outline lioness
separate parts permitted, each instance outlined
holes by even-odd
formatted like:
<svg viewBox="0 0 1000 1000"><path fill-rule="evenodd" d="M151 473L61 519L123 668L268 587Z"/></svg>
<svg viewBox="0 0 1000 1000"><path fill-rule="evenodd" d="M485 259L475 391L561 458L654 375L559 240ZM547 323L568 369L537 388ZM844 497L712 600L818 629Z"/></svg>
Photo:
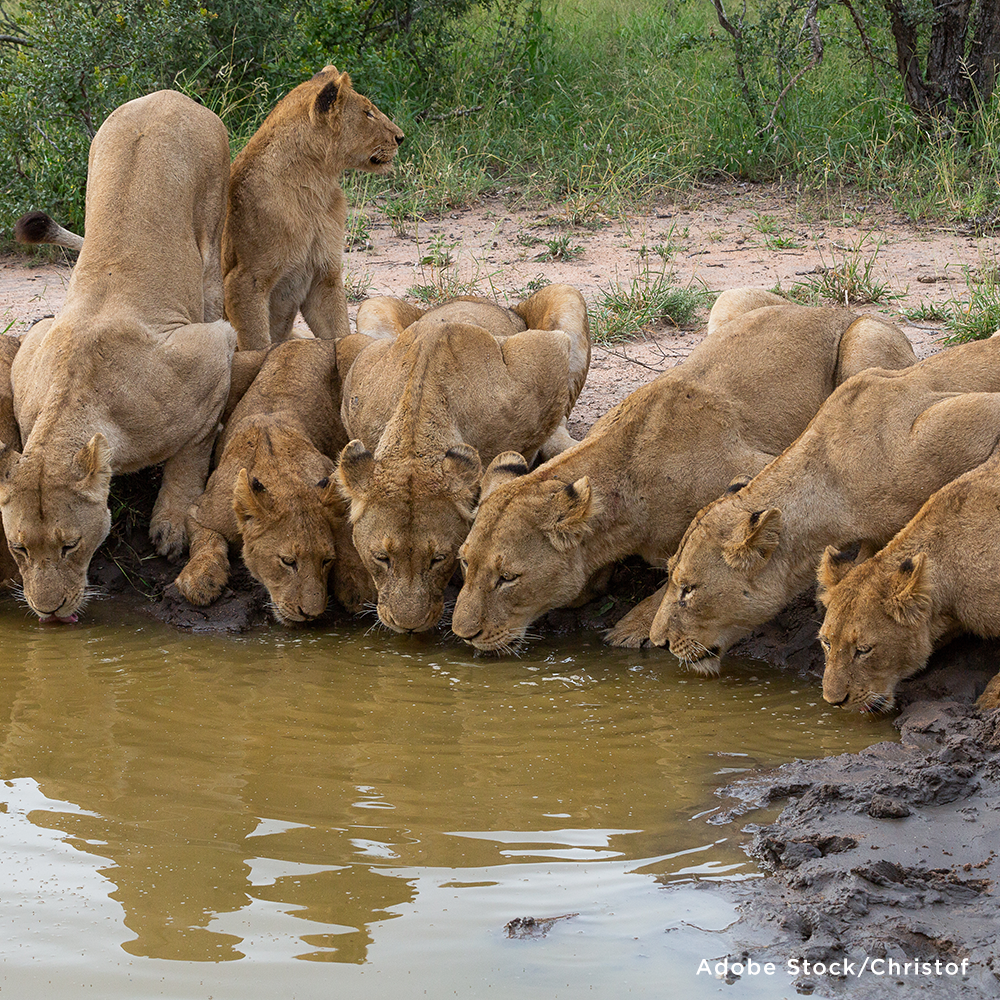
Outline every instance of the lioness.
<svg viewBox="0 0 1000 1000"><path fill-rule="evenodd" d="M905 371L865 371L836 390L796 442L743 488L706 506L692 521L668 567L670 578L650 631L651 643L665 645L685 664L700 673L717 673L721 654L755 627L766 622L811 583L825 546L861 544L867 554L888 542L937 488L986 460L1000 434L1000 338L948 348Z"/></svg>
<svg viewBox="0 0 1000 1000"><path fill-rule="evenodd" d="M24 444L23 455L9 442L0 452L0 508L8 542L21 572L27 604L43 620L75 620L86 599L86 576L91 557L110 529L108 493L111 475L165 462L162 485L151 516L150 535L159 553L176 558L186 542L185 512L203 489L219 416L229 390L235 331L223 319L219 252L229 158L227 131L217 116L178 92L161 91L120 106L105 120L91 144L86 202L86 239L69 283L64 306L55 319L40 321L25 336L11 368L14 409Z"/></svg>
<svg viewBox="0 0 1000 1000"><path fill-rule="evenodd" d="M822 690L826 702L868 712L889 711L898 682L921 671L933 650L963 631L986 637L1000 637L1000 603L997 599L996 581L1000 574L1000 537L997 532L997 513L1000 508L1000 452L995 452L987 461L939 489L882 550L856 567L831 546L824 553L819 569L820 595L827 612L819 634L826 661ZM1000 692L994 680L977 704L985 708L1000 707Z"/></svg>
<svg viewBox="0 0 1000 1000"><path fill-rule="evenodd" d="M338 180L346 169L383 173L389 171L404 134L367 99L354 91L348 74L328 66L280 100L232 164L225 227L222 244L226 315L237 329L240 350L259 349L288 337L298 310L317 338L340 338L349 334L347 305L342 276L342 260L347 204Z"/></svg>
<svg viewBox="0 0 1000 1000"><path fill-rule="evenodd" d="M466 577L451 621L453 632L481 650L505 651L522 638L530 623L546 611L577 599L594 573L629 554L637 554L656 566L670 555L694 512L738 474L758 470L799 433L833 388L848 375L876 363L903 366L915 360L908 340L897 328L838 309L801 307L761 289L737 289L721 294L710 312L707 335L684 362L635 392L599 420L584 440L531 472L520 455L500 455L484 475L481 502L473 527L460 553ZM642 621L642 604L632 615L632 628L645 639L653 611ZM621 642L633 641L626 630L614 635Z"/></svg>
<svg viewBox="0 0 1000 1000"><path fill-rule="evenodd" d="M174 583L183 596L194 605L207 605L219 597L229 577L228 544L242 543L243 559L251 574L267 588L275 618L284 623L312 620L322 614L328 604L327 581L334 565L334 592L340 602L354 612L375 598L374 587L354 552L345 504L331 479L337 456L348 440L340 418L341 387L335 342L309 339L290 341L270 348L255 380L235 408L217 445L218 463L208 481L205 492L189 512L190 559Z"/></svg>
<svg viewBox="0 0 1000 1000"><path fill-rule="evenodd" d="M343 419L353 439L342 452L337 474L346 498L350 500L354 543L378 590L378 613L382 622L396 631L413 632L434 628L443 613L443 593L455 570L456 554L473 518L483 461L513 446L533 456L540 449L558 450L570 441L564 422L582 387L590 361L589 327L585 303L579 292L565 285L549 285L509 311L482 300L455 300L413 319L413 307L382 299L359 312L358 325L384 335L410 323L395 339L369 339L351 367L344 384Z"/></svg>

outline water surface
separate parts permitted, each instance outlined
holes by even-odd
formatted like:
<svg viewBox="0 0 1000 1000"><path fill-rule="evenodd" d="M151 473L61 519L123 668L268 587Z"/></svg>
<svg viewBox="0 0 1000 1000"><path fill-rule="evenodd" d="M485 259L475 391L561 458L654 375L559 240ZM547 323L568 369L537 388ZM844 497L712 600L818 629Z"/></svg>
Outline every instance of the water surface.
<svg viewBox="0 0 1000 1000"><path fill-rule="evenodd" d="M872 723L825 707L818 687L755 663L728 665L724 677L708 680L683 674L667 654L608 649L593 635L536 642L517 660L477 659L466 647L343 626L334 632L274 629L239 637L192 635L146 621L120 622L121 609L105 600L76 627L39 626L6 601L0 608L0 980L11 996L82 997L461 997L664 996L664 983L684 983L683 995L786 995L790 984L724 986L694 974L700 960L720 953L711 931L731 923L733 912L693 885L696 879L756 877L756 870L738 846L740 824L713 826L705 821L719 805L713 789L746 770L802 757L853 751L895 734L887 721ZM564 916L542 940L508 940L503 928L512 918ZM668 893L659 879L692 883Z"/></svg>

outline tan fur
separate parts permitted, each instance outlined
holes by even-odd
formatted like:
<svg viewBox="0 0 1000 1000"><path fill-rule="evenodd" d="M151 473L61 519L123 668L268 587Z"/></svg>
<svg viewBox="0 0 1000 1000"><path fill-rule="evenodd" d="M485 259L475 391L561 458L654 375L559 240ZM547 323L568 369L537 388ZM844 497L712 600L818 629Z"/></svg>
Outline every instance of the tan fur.
<svg viewBox="0 0 1000 1000"><path fill-rule="evenodd" d="M347 206L339 181L345 169L382 173L389 171L404 134L366 98L353 91L349 75L329 65L281 99L232 164L227 217L222 243L226 315L237 329L240 349L260 349L287 338L299 309L313 333L320 338L342 338L349 333L346 299L342 276L342 259Z"/></svg>
<svg viewBox="0 0 1000 1000"><path fill-rule="evenodd" d="M359 313L359 328L396 339L368 339L349 372L344 389L343 420L354 440L343 451L338 472L345 496L350 499L355 544L378 589L378 614L383 623L398 631L420 631L434 627L443 613L443 592L455 569L457 551L472 521L483 463L508 448L518 448L532 456L541 449L554 453L571 441L564 424L583 384L590 361L589 325L582 295L565 285L547 286L510 311L483 300L456 300L413 319L413 308L401 303L396 322L391 301L381 300Z"/></svg>
<svg viewBox="0 0 1000 1000"><path fill-rule="evenodd" d="M176 558L186 542L184 522L187 509L203 489L219 417L229 390L235 331L223 319L219 251L229 159L228 137L219 117L177 92L161 91L121 106L104 122L91 144L86 205L86 240L68 286L65 304L55 319L42 321L26 334L11 368L14 410L25 447L22 456L11 443L0 452L0 507L8 540L22 574L25 600L41 618L73 619L84 603L89 560L109 530L108 491L111 475L165 462L162 485L151 518L150 535L159 553Z"/></svg>
<svg viewBox="0 0 1000 1000"><path fill-rule="evenodd" d="M923 669L932 651L962 631L989 638L1000 636L1000 607L995 586L1000 573L1000 537L997 530L997 513L1000 508L1000 455L998 451L989 460L935 492L910 522L877 555L843 573L836 550L827 548L819 572L826 615L819 634L826 660L823 687L824 698L832 704L873 712L892 709L897 683ZM980 707L996 707L995 684L980 700Z"/></svg>
<svg viewBox="0 0 1000 1000"><path fill-rule="evenodd" d="M21 446L20 432L14 414L13 393L10 376L11 365L20 345L19 340L12 336L0 335L0 452L9 446L19 450ZM0 585L17 581L21 578L17 565L8 548L0 521Z"/></svg>
<svg viewBox="0 0 1000 1000"><path fill-rule="evenodd" d="M739 492L715 501L697 514L669 565L670 579L651 628L651 642L668 645L676 657L700 672L717 672L721 655L756 626L764 623L810 585L825 547L862 544L873 551L886 543L913 516L933 491L983 461L992 452L1000 434L1000 338L953 347L901 372L869 371L838 388L796 442Z"/></svg>
<svg viewBox="0 0 1000 1000"><path fill-rule="evenodd" d="M635 392L597 422L585 440L529 473L517 456L500 456L484 478L481 505L461 553L467 575L453 615L452 631L480 649L505 651L518 642L538 615L578 599L594 574L626 555L638 554L654 565L664 565L694 512L740 474L755 472L801 431L839 380L872 363L904 365L913 362L912 350L903 333L882 323L862 322L845 310L796 306L762 289L738 289L721 294L710 313L707 337L684 362ZM621 644L637 644L647 637L653 609L645 601L611 637Z"/></svg>
<svg viewBox="0 0 1000 1000"><path fill-rule="evenodd" d="M335 597L350 610L358 611L375 597L374 587L353 550L346 506L332 480L336 458L348 440L340 419L341 385L335 344L326 340L295 340L270 348L257 376L233 412L217 445L218 462L199 501L191 508L187 521L191 543L190 560L174 582L183 596L195 605L208 605L220 596L229 576L228 545L239 544L248 571L267 588L276 619L285 623L311 620L322 614L328 603L327 581L332 568Z"/></svg>

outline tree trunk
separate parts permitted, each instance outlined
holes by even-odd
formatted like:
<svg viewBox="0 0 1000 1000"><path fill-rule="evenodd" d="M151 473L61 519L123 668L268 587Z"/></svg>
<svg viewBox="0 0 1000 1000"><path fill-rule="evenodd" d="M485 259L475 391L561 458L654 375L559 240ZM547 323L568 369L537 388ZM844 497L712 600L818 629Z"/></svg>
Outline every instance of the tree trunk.
<svg viewBox="0 0 1000 1000"><path fill-rule="evenodd" d="M957 109L973 111L988 102L993 93L1000 54L1000 0L971 0L934 0L932 18L929 24L920 22L914 8L906 5L905 0L883 0L896 46L897 66L902 78L907 102L918 114L939 116ZM919 35L930 28L930 37L925 71L921 70L919 55ZM971 21L972 39L968 39Z"/></svg>

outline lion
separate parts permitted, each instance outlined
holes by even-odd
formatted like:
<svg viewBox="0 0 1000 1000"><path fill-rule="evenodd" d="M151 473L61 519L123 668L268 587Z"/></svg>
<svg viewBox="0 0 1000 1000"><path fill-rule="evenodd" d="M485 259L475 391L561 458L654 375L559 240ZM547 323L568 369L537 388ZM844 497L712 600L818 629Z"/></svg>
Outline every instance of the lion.
<svg viewBox="0 0 1000 1000"><path fill-rule="evenodd" d="M165 462L149 533L158 553L176 559L186 543L185 515L204 487L219 418L227 398L236 334L222 316L220 245L229 163L228 135L219 117L175 91L160 91L120 106L101 125L90 147L86 207L86 236L59 314L35 325L24 337L11 368L14 411L23 443L23 453L8 441L0 452L0 509L9 547L21 572L25 601L41 620L74 621L88 599L87 572L92 555L111 529L108 496L111 476Z"/></svg>
<svg viewBox="0 0 1000 1000"><path fill-rule="evenodd" d="M867 555L889 542L935 490L987 459L1000 437L1000 337L949 348L904 371L873 370L859 374L837 389L796 442L740 489L707 505L694 517L668 566L669 580L650 629L650 642L668 647L683 664L702 674L718 673L720 658L734 643L771 618L812 583L825 546L857 545Z"/></svg>
<svg viewBox="0 0 1000 1000"><path fill-rule="evenodd" d="M908 366L915 358L903 332L878 320L860 318L843 309L796 306L763 289L744 288L723 292L710 310L707 336L682 363L631 394L596 423L584 440L531 471L520 454L499 455L483 478L480 504L471 532L459 553L466 578L453 613L452 632L480 650L510 651L540 614L582 598L593 576L628 555L638 555L653 565L663 565L697 508L721 492L735 475L759 470L804 428L825 398L846 377L873 364ZM632 615L631 628L646 638L651 614L642 622L642 604ZM612 636L624 644L632 641L627 625Z"/></svg>
<svg viewBox="0 0 1000 1000"><path fill-rule="evenodd" d="M341 274L347 202L338 180L348 169L387 173L405 135L367 99L352 89L350 76L329 65L281 99L232 164L222 248L226 314L237 330L239 349L260 349L289 337L298 310L315 336L336 340L349 334L347 303Z"/></svg>
<svg viewBox="0 0 1000 1000"><path fill-rule="evenodd" d="M925 502L916 515L874 556L856 565L831 545L824 552L818 574L819 596L827 611L819 635L826 661L822 691L826 702L871 713L889 711L894 705L897 683L922 671L932 651L962 632L989 638L1000 637L1000 607L994 585L1000 573L1000 545L997 538L996 519L1000 504L1000 450L982 464L942 487ZM995 679L976 703L983 708L1000 708L1000 690Z"/></svg>
<svg viewBox="0 0 1000 1000"><path fill-rule="evenodd" d="M190 510L187 521L191 556L174 583L188 602L202 607L219 598L229 578L229 544L242 544L242 559L253 577L267 587L274 616L282 623L311 621L324 612L328 602L328 576L333 572L335 597L350 611L359 611L376 596L368 573L361 567L351 541L346 507L332 479L336 458L348 440L340 418L341 381L337 365L337 349L334 341L303 339L272 346L255 380L236 406L217 444L218 461L202 496Z"/></svg>
<svg viewBox="0 0 1000 1000"><path fill-rule="evenodd" d="M445 589L455 571L457 551L472 521L483 464L507 449L519 448L529 455L554 453L571 441L565 421L582 388L590 363L589 324L585 302L577 290L565 285L548 285L509 311L485 300L456 300L417 316L414 307L381 299L359 310L358 327L376 333L358 352L345 380L342 415L352 440L342 451L337 473L345 497L350 501L355 547L377 586L379 620L397 632L419 632L435 627L443 614Z"/></svg>

